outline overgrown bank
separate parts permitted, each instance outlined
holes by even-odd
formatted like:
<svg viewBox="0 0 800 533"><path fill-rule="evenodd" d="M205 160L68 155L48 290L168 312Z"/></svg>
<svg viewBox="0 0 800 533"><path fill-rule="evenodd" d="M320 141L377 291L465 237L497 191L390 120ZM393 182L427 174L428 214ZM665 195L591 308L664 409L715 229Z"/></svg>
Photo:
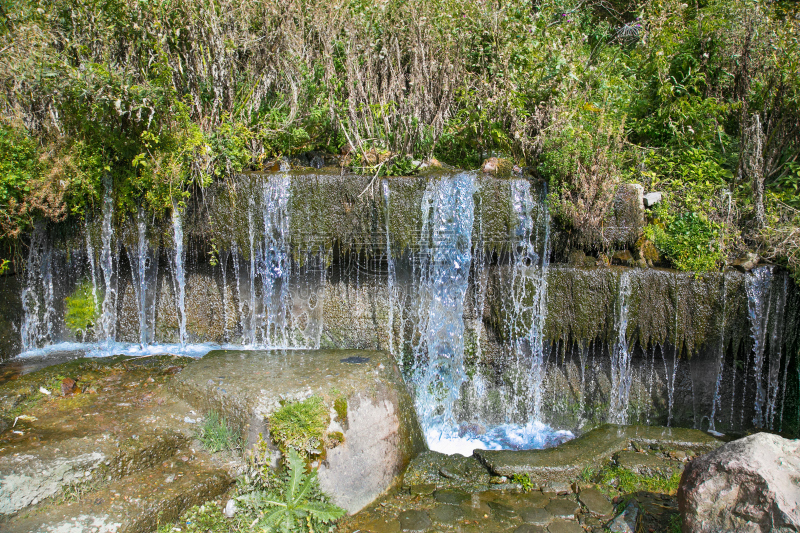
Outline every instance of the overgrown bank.
<svg viewBox="0 0 800 533"><path fill-rule="evenodd" d="M18 240L37 219L78 221L99 210L104 189L112 187L120 213L144 207L159 218L191 198L202 202L204 190L217 180L233 181L242 169L262 169L277 156L316 152L338 155L341 164L365 173L406 174L418 167L413 161L433 156L459 167L476 167L486 155L504 155L550 183L551 202L576 245L595 247L618 183L635 182L666 194L645 234L679 269L711 271L748 248L798 270L800 161L800 54L797 5L791 2L681 2L674 0L591 2L513 0L507 3L337 0L270 3L220 0L143 2L126 0L63 2L21 0L0 5L0 141L0 226L6 245L3 260L12 259Z"/></svg>

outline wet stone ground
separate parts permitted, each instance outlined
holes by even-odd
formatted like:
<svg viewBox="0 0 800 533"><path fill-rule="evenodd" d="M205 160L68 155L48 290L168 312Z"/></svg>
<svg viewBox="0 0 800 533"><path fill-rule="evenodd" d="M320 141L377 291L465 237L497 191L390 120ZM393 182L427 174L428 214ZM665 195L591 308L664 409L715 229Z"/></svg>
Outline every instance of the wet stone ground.
<svg viewBox="0 0 800 533"><path fill-rule="evenodd" d="M634 532L674 532L677 503L674 493L643 491L625 493L614 488L615 481L595 484L582 480L564 480L559 484L566 490L556 491L534 487L524 491L519 484L492 477L475 458L443 455L428 451L412 463L404 478L403 484L361 512L339 522L338 531L383 533L453 531L468 533L492 533L496 532L523 533L572 533L613 531ZM652 455L641 453L645 464Z"/></svg>

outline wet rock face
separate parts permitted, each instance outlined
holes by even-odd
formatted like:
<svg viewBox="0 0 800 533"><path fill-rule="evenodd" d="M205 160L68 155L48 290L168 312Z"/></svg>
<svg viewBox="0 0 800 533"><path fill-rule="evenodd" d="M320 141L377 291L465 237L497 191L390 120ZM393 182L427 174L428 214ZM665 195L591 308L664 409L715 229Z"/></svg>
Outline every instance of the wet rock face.
<svg viewBox="0 0 800 533"><path fill-rule="evenodd" d="M388 353L376 351L312 350L287 351L216 351L187 366L173 382L175 391L193 405L205 411L216 411L245 431L249 446L255 444L261 435L269 441L270 436L269 417L288 402L302 401L314 396L320 397L330 412L328 433L341 435L337 439L325 442L320 454L319 479L321 489L332 495L333 502L351 512L358 511L392 486L412 458L426 448L412 401L398 369Z"/></svg>
<svg viewBox="0 0 800 533"><path fill-rule="evenodd" d="M800 485L797 480L800 469L800 441L787 439L767 433L759 433L727 444L716 450L689 463L682 477L678 494L680 511L684 518L683 531L699 532L734 531L740 532L800 531Z"/></svg>

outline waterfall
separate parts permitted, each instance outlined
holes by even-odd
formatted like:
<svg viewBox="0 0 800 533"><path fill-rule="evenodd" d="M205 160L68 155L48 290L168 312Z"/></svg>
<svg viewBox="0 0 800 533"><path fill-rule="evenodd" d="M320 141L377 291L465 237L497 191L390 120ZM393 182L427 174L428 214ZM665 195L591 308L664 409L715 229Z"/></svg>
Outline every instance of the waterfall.
<svg viewBox="0 0 800 533"><path fill-rule="evenodd" d="M445 177L428 183L421 205L423 224L420 242L421 267L419 284L420 298L418 330L421 337L421 344L415 356L414 373L417 409L426 432L439 431L454 425L453 407L460 395L461 384L465 381L464 356L464 306L470 270L474 210L475 174L462 173L452 177Z"/></svg>
<svg viewBox="0 0 800 533"><path fill-rule="evenodd" d="M717 408L721 403L720 391L724 367L725 345L725 335L727 304L727 291L725 274L723 271L722 276L722 315L720 331L720 343L717 367L717 377L715 383L714 395L713 399L711 417L710 415L709 430L715 431L715 424Z"/></svg>
<svg viewBox="0 0 800 533"><path fill-rule="evenodd" d="M157 258L151 248L147 238L147 225L145 216L141 208L137 211L136 227L137 231L135 244L128 246L128 255L131 266L131 273L136 300L139 325L139 344L143 348L153 341L154 325L155 321L154 294L158 270Z"/></svg>
<svg viewBox="0 0 800 533"><path fill-rule="evenodd" d="M757 267L746 279L746 289L748 300L748 312L753 342L753 375L755 379L756 387L755 410L753 422L756 427L765 427L764 412L765 402L767 402L767 391L761 378L763 369L766 344L766 336L769 322L771 285L773 274L771 267Z"/></svg>
<svg viewBox="0 0 800 533"><path fill-rule="evenodd" d="M101 240L100 265L103 276L104 290L100 328L101 333L99 337L108 347L115 341L117 318L117 275L116 268L118 261L114 236L113 220L114 210L111 180L107 177L104 181L105 185L105 191L102 208L103 216L101 230Z"/></svg>
<svg viewBox="0 0 800 533"><path fill-rule="evenodd" d="M611 352L611 401L609 415L609 422L623 424L627 423L627 413L631 383L631 356L627 338L628 314L631 291L630 282L630 271L625 271L620 277L618 295L616 307L616 321L617 340Z"/></svg>
<svg viewBox="0 0 800 533"><path fill-rule="evenodd" d="M179 341L182 348L186 343L186 321L185 298L185 287L186 283L185 278L184 260L183 227L182 216L180 210L177 205L173 205L172 216L172 221L174 252L173 270L174 278L174 292L176 296L176 309L179 322Z"/></svg>
<svg viewBox="0 0 800 533"><path fill-rule="evenodd" d="M769 346L769 363L767 377L767 393L766 420L769 424L769 429L773 431L776 414L777 402L780 390L780 379L783 345L782 341L785 325L785 319L784 314L788 289L786 285L786 277L784 274L784 279L783 290L778 290L775 296L775 302Z"/></svg>
<svg viewBox="0 0 800 533"><path fill-rule="evenodd" d="M525 420L541 422L542 388L545 361L544 328L546 317L547 272L550 253L550 215L545 202L546 190L542 192L542 201L534 201L529 181L524 180L513 180L511 184L511 201L517 224L514 231L512 252L513 258L510 294L512 307L509 311L509 325L515 371L524 381L515 385L516 393L532 399L526 407ZM519 418L517 413L510 412L508 418Z"/></svg>
<svg viewBox="0 0 800 533"><path fill-rule="evenodd" d="M23 316L21 327L21 346L23 352L35 349L53 341L54 325L54 294L52 264L52 250L46 232L44 224L37 224L31 238L26 271L26 284L21 293Z"/></svg>
<svg viewBox="0 0 800 533"><path fill-rule="evenodd" d="M396 276L395 262L392 255L390 227L390 190L388 180L383 179L382 182L382 190L384 202L385 214L385 230L386 236L385 251L387 263L388 305L388 351L397 356L394 349L394 308L396 300L395 288ZM401 368L403 364L402 357L396 357Z"/></svg>
<svg viewBox="0 0 800 533"><path fill-rule="evenodd" d="M293 343L289 335L288 321L291 317L287 314L291 306L288 277L291 273L291 259L288 240L290 223L289 202L291 186L291 180L288 174L274 175L264 182L262 190L262 215L264 227L264 238L262 252L259 257L258 271L262 284L262 295L263 315L260 327L263 344L267 346L288 347ZM255 254L255 250L251 250L251 256ZM251 297L254 302L254 291Z"/></svg>

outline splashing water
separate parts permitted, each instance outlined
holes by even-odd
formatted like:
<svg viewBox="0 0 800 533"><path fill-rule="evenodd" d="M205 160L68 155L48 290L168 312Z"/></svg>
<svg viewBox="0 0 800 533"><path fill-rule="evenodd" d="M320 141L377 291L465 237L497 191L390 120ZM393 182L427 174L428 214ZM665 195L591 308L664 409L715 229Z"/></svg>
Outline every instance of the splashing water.
<svg viewBox="0 0 800 533"><path fill-rule="evenodd" d="M609 414L609 422L623 424L627 423L627 412L628 408L632 375L631 374L631 354L629 349L627 337L628 313L631 293L630 278L630 272L626 271L620 275L616 317L617 340L611 354L611 402Z"/></svg>
<svg viewBox="0 0 800 533"><path fill-rule="evenodd" d="M523 399L530 398L529 402L521 408L509 402L508 418L519 418L520 409L525 409L524 420L541 421L542 389L545 360L544 329L546 318L547 271L550 253L550 215L545 201L534 201L529 181L523 180L513 180L511 186L511 197L513 209L517 219L514 240L511 288L511 308L509 312L509 332L513 342L513 364L516 373L524 379L514 385L515 391L509 396ZM543 198L547 194L546 189L542 191Z"/></svg>
<svg viewBox="0 0 800 533"><path fill-rule="evenodd" d="M179 324L179 343L181 347L185 347L187 335L186 330L185 285L186 287L184 260L183 230L182 215L177 206L173 206L172 215L172 220L174 251L174 263L173 261L176 302Z"/></svg>
<svg viewBox="0 0 800 533"><path fill-rule="evenodd" d="M452 177L445 177L429 183L422 201L423 226L420 241L420 254L422 258L419 287L420 298L418 327L421 341L415 354L414 377L417 410L426 433L434 435L455 424L453 406L459 398L461 386L465 380L464 357L464 305L471 263L471 248L474 211L475 173L462 173Z"/></svg>
<svg viewBox="0 0 800 533"><path fill-rule="evenodd" d="M753 372L756 382L755 412L753 422L756 427L764 427L764 407L767 400L767 391L761 378L764 362L767 328L769 322L770 302L770 288L773 276L772 269L768 267L757 267L746 279L746 289L748 300L748 313L751 329L751 334L753 341Z"/></svg>

